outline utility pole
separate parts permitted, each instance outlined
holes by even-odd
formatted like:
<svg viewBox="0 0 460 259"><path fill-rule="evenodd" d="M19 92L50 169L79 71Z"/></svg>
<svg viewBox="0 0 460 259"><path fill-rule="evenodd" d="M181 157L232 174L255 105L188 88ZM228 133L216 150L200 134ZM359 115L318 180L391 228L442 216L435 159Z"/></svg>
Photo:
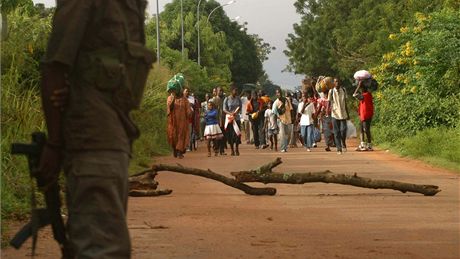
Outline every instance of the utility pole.
<svg viewBox="0 0 460 259"><path fill-rule="evenodd" d="M156 9L157 7L156 14L156 24L157 42L157 58L158 66L160 63L160 27L159 25L160 21L159 12L159 0L156 0Z"/></svg>

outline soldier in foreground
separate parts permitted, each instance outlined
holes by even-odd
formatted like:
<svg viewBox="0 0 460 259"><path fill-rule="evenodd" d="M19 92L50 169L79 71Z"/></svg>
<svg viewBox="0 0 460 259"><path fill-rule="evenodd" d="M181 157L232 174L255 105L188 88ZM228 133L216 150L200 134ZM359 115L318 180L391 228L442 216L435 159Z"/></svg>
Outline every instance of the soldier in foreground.
<svg viewBox="0 0 460 259"><path fill-rule="evenodd" d="M58 1L49 42L42 69L42 100L48 132L48 139L42 154L39 171L51 182L57 179L62 166L66 176L66 194L68 213L67 230L72 256L78 258L130 258L131 246L126 220L128 185L128 167L132 143L140 135L128 112L139 107L147 75L154 60L152 54L145 48L144 19L146 0L93 0L87 1L68 0Z"/></svg>

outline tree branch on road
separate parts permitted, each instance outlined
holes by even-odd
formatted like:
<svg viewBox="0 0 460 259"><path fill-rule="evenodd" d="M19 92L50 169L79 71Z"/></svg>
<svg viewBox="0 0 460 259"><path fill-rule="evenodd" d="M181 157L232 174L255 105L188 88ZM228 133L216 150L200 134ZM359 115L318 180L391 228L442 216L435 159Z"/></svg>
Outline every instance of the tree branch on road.
<svg viewBox="0 0 460 259"><path fill-rule="evenodd" d="M400 191L404 193L409 192L420 193L426 196L433 196L441 191L438 186L432 185L423 185L401 182L390 180L377 180L358 176L356 173L351 175L343 174L335 174L328 170L321 172L293 173L276 173L271 170L281 164L281 158L276 158L275 160L256 169L247 171L233 172L231 174L235 179L230 178L214 172L209 169L205 170L185 167L181 165L169 165L161 164L153 165L151 169L142 172L130 177L130 196L154 196L159 194L154 191L158 184L154 179L158 171L167 171L199 176L215 180L240 190L251 195L272 195L276 194L276 189L271 187L263 188L252 187L243 183L252 182L258 182L266 184L272 183L295 184L300 184L316 182L341 184L365 188L378 189L390 189ZM142 192L143 188L147 190Z"/></svg>

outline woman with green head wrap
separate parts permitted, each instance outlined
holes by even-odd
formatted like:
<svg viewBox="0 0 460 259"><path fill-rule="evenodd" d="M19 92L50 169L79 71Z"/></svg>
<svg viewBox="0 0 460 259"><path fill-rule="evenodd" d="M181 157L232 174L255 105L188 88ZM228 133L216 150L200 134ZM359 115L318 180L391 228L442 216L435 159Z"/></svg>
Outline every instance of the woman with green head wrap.
<svg viewBox="0 0 460 259"><path fill-rule="evenodd" d="M174 157L182 158L186 148L190 140L190 136L188 124L190 117L192 114L192 110L187 99L183 95L181 91L184 83L184 79L182 74L178 74L169 81L167 85L167 92L170 94L167 99L167 130L168 142L172 148Z"/></svg>
<svg viewBox="0 0 460 259"><path fill-rule="evenodd" d="M182 73L177 73L179 74L174 75L174 77L169 80L167 84L167 91L169 92L173 91L177 94L181 93L185 83L185 79Z"/></svg>

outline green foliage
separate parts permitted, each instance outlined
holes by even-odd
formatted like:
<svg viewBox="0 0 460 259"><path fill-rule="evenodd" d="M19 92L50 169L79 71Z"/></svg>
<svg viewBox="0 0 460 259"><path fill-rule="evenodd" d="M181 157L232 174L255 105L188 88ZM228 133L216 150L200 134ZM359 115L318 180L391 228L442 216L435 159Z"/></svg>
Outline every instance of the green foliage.
<svg viewBox="0 0 460 259"><path fill-rule="evenodd" d="M397 128L385 127L382 124L373 129L374 134L380 140L388 138L382 142L379 142L379 145L401 154L401 155L423 160L434 165L444 167L455 171L460 172L460 149L457 147L460 140L460 132L459 128L449 128L443 127L426 129L418 132L414 135L401 138L396 136L398 132ZM394 143L388 135L388 133L394 134L398 141Z"/></svg>
<svg viewBox="0 0 460 259"><path fill-rule="evenodd" d="M18 8L10 13L9 18L9 28L8 39L2 43L2 53L1 55L2 65L1 69L2 75L8 74L13 84L18 84L23 88L33 88L38 84L40 75L38 70L41 58L45 52L47 40L51 24L51 17L47 17L43 18L36 14L29 15L29 12L23 8ZM16 78L11 78L12 75Z"/></svg>
<svg viewBox="0 0 460 259"><path fill-rule="evenodd" d="M30 193L28 167L24 157L10 155L10 147L12 142L30 142L30 134L34 131L44 130L44 124L37 87L39 79L38 66L40 58L40 53L44 52L46 39L49 29L50 18L42 19L35 15L30 15L20 7L9 14L10 26L10 31L8 39L2 43L2 67L1 80L2 84L1 99L1 109L2 113L1 120L1 154L2 158L1 171L1 186L2 204L1 211L2 219L8 219L14 217L21 217L27 212L29 196L24 194Z"/></svg>
<svg viewBox="0 0 460 259"><path fill-rule="evenodd" d="M205 21L201 21L202 26L201 31L202 35L201 40L203 45L208 46L203 48L201 58L203 67L201 67L195 62L187 57L194 54L196 48L195 44L196 40L195 30L192 23L194 17L192 12L185 16L184 26L188 32L185 36L185 45L184 56L182 56L180 45L176 46L175 42L180 41L180 34L176 33L180 30L180 22L179 17L175 18L171 27L167 28L168 21L162 21L160 28L162 37L161 50L161 64L167 66L172 72L176 73L180 72L184 74L186 79L186 83L194 92L200 96L210 92L213 86L218 85L228 85L231 79L231 73L229 67L230 61L232 60L231 51L225 43L226 39L224 33L214 33L209 25L206 26ZM150 19L147 23L146 29L147 41L147 46L156 49L156 23L155 19Z"/></svg>
<svg viewBox="0 0 460 259"><path fill-rule="evenodd" d="M342 78L350 78L355 71L372 67L378 63L381 56L397 47L394 43L387 39L388 34L394 32L411 21L415 12L429 12L440 10L445 5L455 5L444 0L429 0L409 1L387 0L298 0L295 4L297 12L303 15L300 24L294 24L294 34L289 35L287 40L288 50L284 52L289 56L290 64L287 69L298 73L310 75L336 75Z"/></svg>
<svg viewBox="0 0 460 259"><path fill-rule="evenodd" d="M12 11L19 7L24 8L29 11L32 11L33 9L33 1L31 0L1 0L1 9L2 15L4 14L8 14Z"/></svg>
<svg viewBox="0 0 460 259"><path fill-rule="evenodd" d="M201 64L206 70L213 85L217 85L219 81L226 81L226 86L231 81L239 85L246 83L256 83L259 77L263 75L263 68L262 63L271 49L269 44L264 42L258 35L248 35L237 22L232 22L226 15L223 9L219 8L214 11L208 22L207 18L210 12L221 5L215 1L209 1L203 0L200 5L200 15L199 20L200 28ZM161 15L162 23L166 24L161 29L165 45L162 44L162 49L169 48L181 51L180 18L180 1L176 0L171 3L167 4L164 11ZM184 16L185 46L188 58L192 60L197 60L198 53L197 52L197 7L198 1L190 0L184 0L183 4Z"/></svg>
<svg viewBox="0 0 460 259"><path fill-rule="evenodd" d="M376 104L379 108L376 118L376 122L388 125L397 125L403 132L403 136L409 136L422 129L442 126L453 127L457 125L460 120L460 108L458 104L460 99L460 12L448 9L428 15L417 13L413 25L401 27L400 33L389 34L389 38L401 44L397 50L383 55L382 64L372 69L381 86L381 92L377 93Z"/></svg>
<svg viewBox="0 0 460 259"><path fill-rule="evenodd" d="M168 64L172 71L181 66L191 67L192 60L197 60L197 30L196 3L193 1L184 1L184 37L185 57L175 55L173 50L181 52L182 48L181 37L180 2L175 1L166 5L164 11L161 15L162 23L161 29L162 40L161 49L163 53L168 54L169 62ZM225 33L218 31L213 31L211 24L206 21L207 17L205 12L200 18L200 28L201 64L206 70L207 75L209 76L209 82L204 82L200 81L196 86L222 83L229 84L231 77L229 66L232 60L232 52L226 43L227 41ZM149 31L156 31L155 26L156 21L152 19L148 24ZM178 66L174 63L183 63Z"/></svg>
<svg viewBox="0 0 460 259"><path fill-rule="evenodd" d="M166 131L166 97L167 99L166 85L167 81L172 77L173 73L166 68L161 66L155 65L150 74L147 82L143 100L141 107L139 110L133 112L133 117L141 132L140 138L134 142L133 153L133 160L131 161L130 170L131 173L136 173L151 165L153 156L163 155L169 152L169 146L167 142Z"/></svg>

